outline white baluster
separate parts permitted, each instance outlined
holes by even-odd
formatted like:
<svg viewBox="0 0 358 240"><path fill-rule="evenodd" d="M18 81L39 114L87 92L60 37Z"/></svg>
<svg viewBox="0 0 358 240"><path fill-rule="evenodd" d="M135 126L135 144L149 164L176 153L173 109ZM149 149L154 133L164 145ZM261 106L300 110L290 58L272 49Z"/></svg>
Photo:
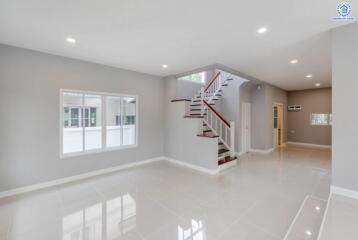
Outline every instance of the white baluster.
<svg viewBox="0 0 358 240"><path fill-rule="evenodd" d="M205 95L204 88L202 88L201 95L201 116L203 116L204 110L204 97Z"/></svg>
<svg viewBox="0 0 358 240"><path fill-rule="evenodd" d="M231 121L233 122L230 122L230 148L231 146L230 153L231 157L234 157L235 155L235 122Z"/></svg>

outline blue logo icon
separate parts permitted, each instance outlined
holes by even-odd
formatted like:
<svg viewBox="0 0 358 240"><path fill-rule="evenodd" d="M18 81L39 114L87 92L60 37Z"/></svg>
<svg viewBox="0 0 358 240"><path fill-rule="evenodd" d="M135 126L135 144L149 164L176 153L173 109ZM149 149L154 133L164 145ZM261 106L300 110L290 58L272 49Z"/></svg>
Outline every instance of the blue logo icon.
<svg viewBox="0 0 358 240"><path fill-rule="evenodd" d="M345 17L347 17L351 12L351 8L349 4L345 3L340 3L342 4L338 4L337 9L338 12L340 16Z"/></svg>
<svg viewBox="0 0 358 240"><path fill-rule="evenodd" d="M350 4L346 3L347 2L343 2L337 5L337 11L339 15L339 16L334 18L334 19L339 20L354 20L355 18L350 16L351 12L352 12L352 8L351 8Z"/></svg>

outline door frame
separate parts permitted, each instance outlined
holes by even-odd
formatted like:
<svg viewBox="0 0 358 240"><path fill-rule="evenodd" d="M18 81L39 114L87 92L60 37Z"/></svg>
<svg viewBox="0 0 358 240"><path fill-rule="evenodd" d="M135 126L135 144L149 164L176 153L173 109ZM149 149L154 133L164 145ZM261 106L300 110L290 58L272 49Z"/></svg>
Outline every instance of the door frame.
<svg viewBox="0 0 358 240"><path fill-rule="evenodd" d="M274 116L275 107L279 108L278 109L278 121L277 125L279 133L279 136L277 133L277 140L276 138L275 129L273 125L273 142L274 148L284 146L284 124L284 103L274 102L273 107L273 120L274 122L275 114ZM281 109L281 113L280 115L280 111ZM276 143L277 141L277 145Z"/></svg>

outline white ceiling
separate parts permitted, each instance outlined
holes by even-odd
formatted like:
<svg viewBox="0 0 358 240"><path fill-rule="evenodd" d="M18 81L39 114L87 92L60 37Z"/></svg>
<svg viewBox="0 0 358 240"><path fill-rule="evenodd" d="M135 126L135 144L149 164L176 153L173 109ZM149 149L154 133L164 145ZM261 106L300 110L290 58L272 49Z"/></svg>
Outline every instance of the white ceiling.
<svg viewBox="0 0 358 240"><path fill-rule="evenodd" d="M63 56L95 62L161 76L176 74L204 66L219 63L288 90L312 88L317 81L324 86L331 86L330 29L347 23L333 20L336 15L337 0L273 0L269 1L253 0L108 0L0 0L0 42L6 44L32 49ZM358 0L350 0L351 6L358 19ZM262 35L257 34L257 29L265 25L269 31ZM73 45L66 42L65 38L70 36L76 39L77 43ZM288 64L291 59L298 59L299 63L295 65ZM306 74L314 74L312 79L305 79ZM162 64L169 64L167 69L160 68Z"/></svg>

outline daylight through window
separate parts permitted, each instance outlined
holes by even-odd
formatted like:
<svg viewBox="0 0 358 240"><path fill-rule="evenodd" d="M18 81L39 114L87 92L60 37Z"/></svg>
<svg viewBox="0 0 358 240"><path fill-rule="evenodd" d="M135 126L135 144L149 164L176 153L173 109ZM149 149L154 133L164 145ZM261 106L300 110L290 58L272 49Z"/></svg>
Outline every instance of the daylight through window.
<svg viewBox="0 0 358 240"><path fill-rule="evenodd" d="M62 133L61 138L62 148L62 155L75 154L91 151L99 151L123 147L134 146L137 144L137 97L125 95L96 93L90 92L89 93L69 90L61 91L61 123Z"/></svg>

